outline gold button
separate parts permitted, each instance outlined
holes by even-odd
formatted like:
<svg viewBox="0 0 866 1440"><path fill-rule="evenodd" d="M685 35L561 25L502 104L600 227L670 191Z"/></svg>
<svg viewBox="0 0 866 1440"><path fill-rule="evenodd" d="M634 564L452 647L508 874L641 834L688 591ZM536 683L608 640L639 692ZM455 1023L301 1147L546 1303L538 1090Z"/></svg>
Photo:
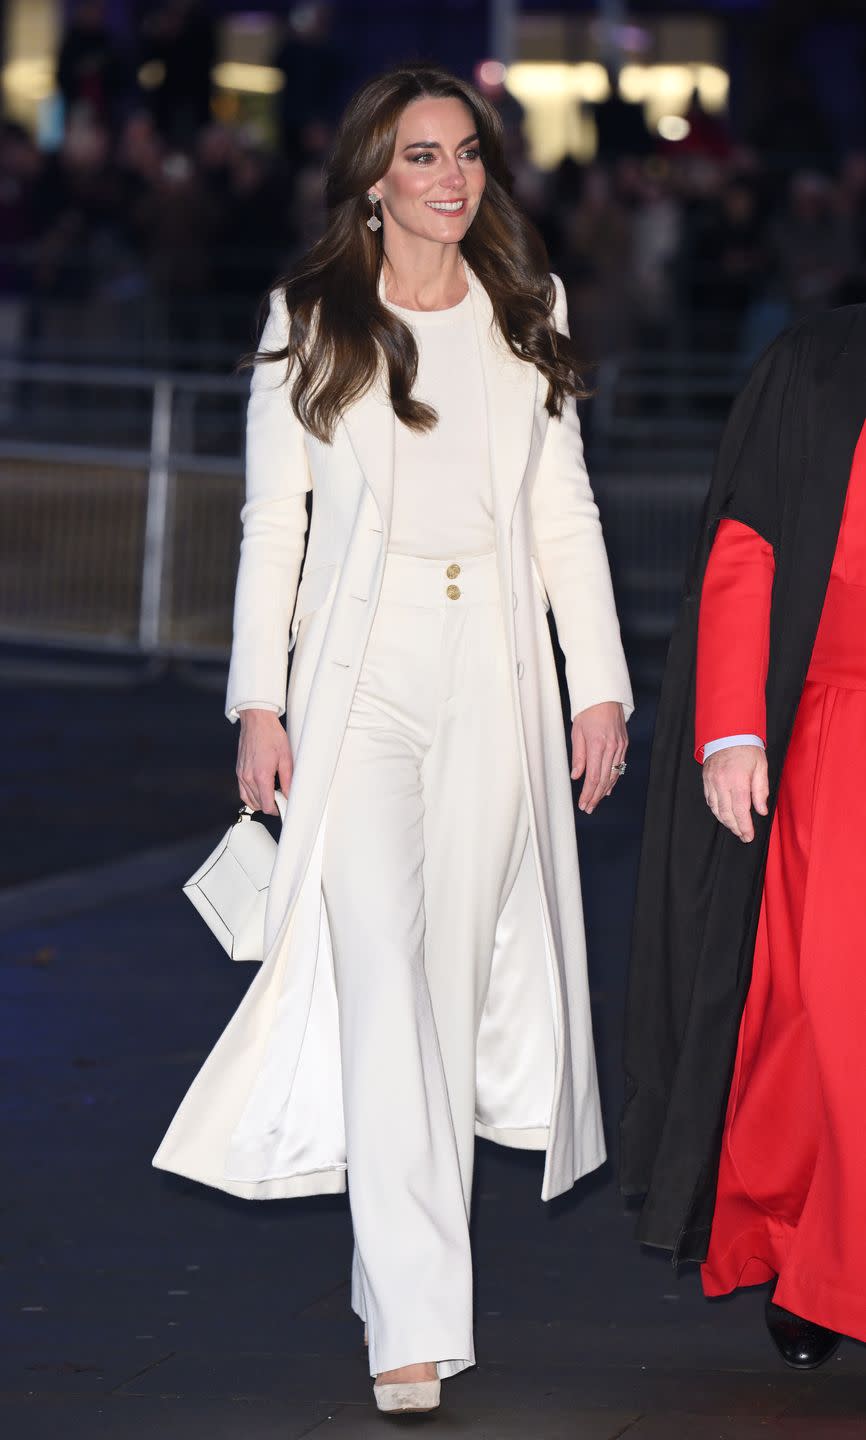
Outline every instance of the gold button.
<svg viewBox="0 0 866 1440"><path fill-rule="evenodd" d="M449 580L453 580L457 578L461 572L461 568L459 564L453 563L447 566L446 575Z"/></svg>
<svg viewBox="0 0 866 1440"><path fill-rule="evenodd" d="M446 592L447 597L452 600L458 600L461 596L461 590L457 585L452 584L447 587Z"/></svg>

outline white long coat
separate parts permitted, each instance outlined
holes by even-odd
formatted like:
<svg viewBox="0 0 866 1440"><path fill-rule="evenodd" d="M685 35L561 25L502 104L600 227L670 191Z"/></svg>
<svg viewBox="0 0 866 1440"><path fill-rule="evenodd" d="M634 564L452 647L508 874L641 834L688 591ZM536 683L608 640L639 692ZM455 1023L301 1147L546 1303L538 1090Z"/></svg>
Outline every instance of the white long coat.
<svg viewBox="0 0 866 1440"><path fill-rule="evenodd" d="M288 650L297 641L286 707L295 768L267 905L265 961L243 1001L193 1083L154 1160L155 1165L244 1197L261 1199L340 1191L346 1184L338 1017L328 928L321 888L321 861L328 795L376 607L388 544L393 488L395 417L382 382L347 411L330 445L309 436L293 414L279 365L262 365L254 371L248 414L247 492L227 704L233 720L240 704L259 701L284 709ZM522 753L531 843L498 925L489 991L477 1045L477 1132L506 1144L547 1150L542 1197L559 1195L605 1159L587 985L585 943L568 758L546 612L549 595L565 657L572 714L601 701L632 702L600 524L585 468L577 409L570 401L561 420L549 418L537 368L516 358L500 335L486 291L470 272L470 288L484 371L494 499L497 561L511 657L514 709ZM286 343L288 319L283 298L275 293L261 348L278 349ZM568 328L563 288L556 277L556 328ZM301 577L306 527L306 490L313 488L313 521ZM537 1076L553 1072L553 1090L539 1099ZM538 967L545 967L547 985L538 985Z"/></svg>

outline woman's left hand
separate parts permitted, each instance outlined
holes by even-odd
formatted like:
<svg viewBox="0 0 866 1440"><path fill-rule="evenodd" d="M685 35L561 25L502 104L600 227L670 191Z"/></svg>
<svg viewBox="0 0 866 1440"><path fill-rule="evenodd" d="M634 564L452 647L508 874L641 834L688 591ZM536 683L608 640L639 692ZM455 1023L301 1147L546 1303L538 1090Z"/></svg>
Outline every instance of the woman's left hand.
<svg viewBox="0 0 866 1440"><path fill-rule="evenodd" d="M611 793L621 775L616 768L624 762L629 742L621 703L613 701L599 703L582 711L574 718L572 728L572 780L585 776L578 808L590 815L600 801Z"/></svg>

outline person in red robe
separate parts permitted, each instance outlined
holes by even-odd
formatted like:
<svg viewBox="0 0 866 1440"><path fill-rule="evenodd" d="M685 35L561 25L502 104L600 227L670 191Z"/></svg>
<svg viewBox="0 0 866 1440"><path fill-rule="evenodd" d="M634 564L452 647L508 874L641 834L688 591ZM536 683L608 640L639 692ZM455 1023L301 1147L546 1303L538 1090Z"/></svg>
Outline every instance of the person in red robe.
<svg viewBox="0 0 866 1440"><path fill-rule="evenodd" d="M707 1296L778 1278L767 1320L788 1363L811 1367L829 1357L842 1333L866 1341L866 1157L862 1142L866 1080L862 1018L866 1012L866 842L866 784L852 770L866 737L866 426L857 445L823 611L784 766L769 845L751 981L742 1021L724 1130L710 1243L701 1278ZM726 518L717 529L701 593L697 664L696 744L706 800L715 817L746 844L754 842L753 810L767 814L766 687L774 564L773 548L750 527Z"/></svg>
<svg viewBox="0 0 866 1440"><path fill-rule="evenodd" d="M621 1184L627 1194L645 1194L638 1238L700 1263L703 1288L709 1297L768 1282L767 1327L784 1361L801 1370L823 1364L844 1336L866 1342L866 1041L866 307L856 306L811 318L770 348L738 401L726 430L664 682L656 729L637 905L626 1031L627 1096L621 1132Z"/></svg>

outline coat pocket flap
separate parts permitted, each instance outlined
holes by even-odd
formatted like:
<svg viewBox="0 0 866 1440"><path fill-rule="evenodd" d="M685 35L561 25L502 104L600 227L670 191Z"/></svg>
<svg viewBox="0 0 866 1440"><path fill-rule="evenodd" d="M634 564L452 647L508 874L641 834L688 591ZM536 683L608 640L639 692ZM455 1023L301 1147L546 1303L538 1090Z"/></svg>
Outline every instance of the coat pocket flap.
<svg viewBox="0 0 866 1440"><path fill-rule="evenodd" d="M312 571L304 571L298 589L291 631L291 642L294 643L299 625L302 619L322 606L329 597L337 576L338 568L336 564L315 567Z"/></svg>

